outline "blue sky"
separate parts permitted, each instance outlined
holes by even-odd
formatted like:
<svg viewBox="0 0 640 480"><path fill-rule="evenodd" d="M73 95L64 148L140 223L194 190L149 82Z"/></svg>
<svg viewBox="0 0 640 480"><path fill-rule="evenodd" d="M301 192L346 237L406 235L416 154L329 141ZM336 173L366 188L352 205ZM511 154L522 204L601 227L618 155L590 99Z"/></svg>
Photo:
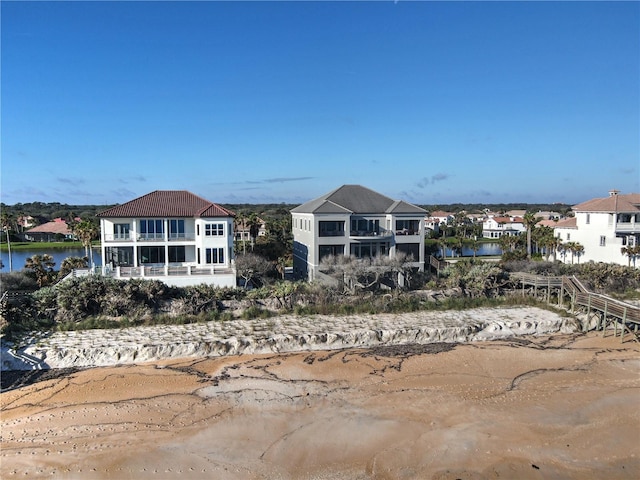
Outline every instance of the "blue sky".
<svg viewBox="0 0 640 480"><path fill-rule="evenodd" d="M623 193L640 192L640 2L17 2L1 1L1 201L9 205L34 201L76 204L110 204L124 202L157 189L186 189L217 203L302 203L345 184L361 184L392 197L419 204L533 202L577 203L616 188Z"/></svg>

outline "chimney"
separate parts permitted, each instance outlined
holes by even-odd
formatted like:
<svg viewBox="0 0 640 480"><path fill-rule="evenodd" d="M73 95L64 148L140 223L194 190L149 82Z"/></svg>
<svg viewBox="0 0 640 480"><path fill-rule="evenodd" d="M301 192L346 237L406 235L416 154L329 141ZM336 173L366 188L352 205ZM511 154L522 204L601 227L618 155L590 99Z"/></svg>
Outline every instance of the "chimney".
<svg viewBox="0 0 640 480"><path fill-rule="evenodd" d="M609 195L610 197L618 195L619 191L614 189L609 191Z"/></svg>

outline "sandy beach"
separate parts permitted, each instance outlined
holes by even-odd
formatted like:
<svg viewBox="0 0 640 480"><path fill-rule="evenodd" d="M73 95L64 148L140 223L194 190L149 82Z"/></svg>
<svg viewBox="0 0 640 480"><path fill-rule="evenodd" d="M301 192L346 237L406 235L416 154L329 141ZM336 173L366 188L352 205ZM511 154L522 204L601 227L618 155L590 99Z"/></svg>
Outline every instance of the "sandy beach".
<svg viewBox="0 0 640 480"><path fill-rule="evenodd" d="M91 368L2 393L1 478L138 479L142 478L239 479L590 479L635 479L640 477L640 344L592 332L522 337L483 342L386 345L363 348L162 360L141 364Z"/></svg>

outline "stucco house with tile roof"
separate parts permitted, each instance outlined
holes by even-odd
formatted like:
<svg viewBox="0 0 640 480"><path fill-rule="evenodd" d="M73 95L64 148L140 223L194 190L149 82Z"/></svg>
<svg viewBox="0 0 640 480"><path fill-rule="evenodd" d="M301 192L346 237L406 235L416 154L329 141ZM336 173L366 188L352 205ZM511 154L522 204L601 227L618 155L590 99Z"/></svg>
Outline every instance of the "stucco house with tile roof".
<svg viewBox="0 0 640 480"><path fill-rule="evenodd" d="M58 241L66 239L71 241L74 237L65 220L61 218L55 218L53 220L34 227L24 232L24 238L29 241L50 242Z"/></svg>
<svg viewBox="0 0 640 480"><path fill-rule="evenodd" d="M233 238L234 212L187 191L181 190L157 190L99 213L101 232L101 251L103 262L103 273L123 280L134 277L158 279L171 286L185 286L205 283L222 287L236 287L236 274L233 253Z"/></svg>
<svg viewBox="0 0 640 480"><path fill-rule="evenodd" d="M295 277L313 280L317 277L321 259L328 255L352 255L358 258L373 257L377 255L394 256L398 251L413 256L413 265L420 270L424 269L425 210L402 200L395 200L360 185L344 185L336 189L291 210L292 215L294 272Z"/></svg>
<svg viewBox="0 0 640 480"><path fill-rule="evenodd" d="M640 193L622 194L615 190L611 190L608 197L592 199L572 207L574 217L564 220L560 220L554 229L554 234L564 242L577 242L585 248L580 257L580 262L589 261L628 265L628 257L621 252L622 247L630 247L640 244ZM565 262L570 261L565 258Z"/></svg>
<svg viewBox="0 0 640 480"><path fill-rule="evenodd" d="M510 216L493 216L484 219L483 224L483 237L488 238L499 238L504 235L515 236L519 235L526 231L523 218Z"/></svg>

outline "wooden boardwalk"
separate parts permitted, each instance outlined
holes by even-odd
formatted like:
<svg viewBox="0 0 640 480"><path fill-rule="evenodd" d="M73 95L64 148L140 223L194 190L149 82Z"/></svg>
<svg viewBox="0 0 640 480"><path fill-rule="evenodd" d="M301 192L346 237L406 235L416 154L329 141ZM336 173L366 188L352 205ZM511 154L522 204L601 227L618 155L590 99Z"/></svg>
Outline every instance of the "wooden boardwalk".
<svg viewBox="0 0 640 480"><path fill-rule="evenodd" d="M556 303L560 306L567 306L572 313L585 312L587 317L583 325L586 331L592 318L596 318L596 330L601 330L604 337L608 327L613 326L615 337L620 329L621 342L623 342L626 334L630 334L635 341L640 341L640 307L600 294L591 292L575 277L561 276L563 277L542 276L523 273L514 273L510 275L521 283L523 295L528 293L537 297L544 296L548 304Z"/></svg>

